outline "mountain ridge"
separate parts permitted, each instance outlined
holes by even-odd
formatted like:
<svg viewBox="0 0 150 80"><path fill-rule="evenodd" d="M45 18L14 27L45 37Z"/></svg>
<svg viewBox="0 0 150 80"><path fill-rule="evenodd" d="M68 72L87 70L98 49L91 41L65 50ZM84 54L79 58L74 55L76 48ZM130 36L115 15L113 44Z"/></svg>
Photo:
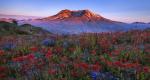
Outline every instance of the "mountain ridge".
<svg viewBox="0 0 150 80"><path fill-rule="evenodd" d="M24 20L33 19L41 18L42 17L35 16L31 16L19 15L12 15L4 14L0 14L0 19L6 19L4 20L9 19Z"/></svg>
<svg viewBox="0 0 150 80"><path fill-rule="evenodd" d="M89 10L78 10L74 11L66 9L64 10L62 10L55 15L39 19L29 20L21 21L18 23L22 24L26 23L31 24L35 26L39 26L47 30L48 30L53 33L57 33L59 34L63 33L76 34L85 32L86 33L92 33L107 32L122 31L126 31L134 29L142 29L149 28L150 26L149 24L130 24L122 22L116 21L111 20L104 17L100 15L98 15Z"/></svg>
<svg viewBox="0 0 150 80"><path fill-rule="evenodd" d="M47 20L65 20L73 18L77 18L79 21L81 19L89 21L90 20L101 20L105 18L101 16L92 12L89 10L78 10L74 11L66 9L64 10L63 10L59 12L55 15L44 18L42 19Z"/></svg>

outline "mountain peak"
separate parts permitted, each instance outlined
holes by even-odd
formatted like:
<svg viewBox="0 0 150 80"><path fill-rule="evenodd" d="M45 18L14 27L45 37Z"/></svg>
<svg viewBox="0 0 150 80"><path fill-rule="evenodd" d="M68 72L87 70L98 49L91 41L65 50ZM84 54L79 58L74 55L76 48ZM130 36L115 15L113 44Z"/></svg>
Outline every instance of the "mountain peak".
<svg viewBox="0 0 150 80"><path fill-rule="evenodd" d="M47 20L51 19L49 20L53 19L51 20L62 19L60 20L64 19L63 20L65 19L76 18L80 19L78 18L85 20L83 19L87 20L88 18L88 20L95 19L103 19L103 17L101 17L101 16L94 13L89 10L76 10L74 11L66 9L64 10L62 10L57 14L56 15L45 18L46 20L49 19Z"/></svg>
<svg viewBox="0 0 150 80"><path fill-rule="evenodd" d="M77 10L73 11L66 9L61 11L57 14L55 15L59 15L71 17L83 17L81 16L91 17L98 16L89 10Z"/></svg>

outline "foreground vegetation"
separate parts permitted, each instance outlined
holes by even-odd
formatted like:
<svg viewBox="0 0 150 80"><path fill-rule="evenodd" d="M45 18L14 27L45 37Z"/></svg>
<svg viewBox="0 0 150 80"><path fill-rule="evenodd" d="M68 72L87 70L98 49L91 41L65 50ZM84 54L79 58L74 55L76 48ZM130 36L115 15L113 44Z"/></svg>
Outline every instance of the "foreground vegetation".
<svg viewBox="0 0 150 80"><path fill-rule="evenodd" d="M126 32L105 33L93 34L70 35L26 35L17 35L1 36L0 39L0 79L3 80L149 80L150 78L150 30L146 29L148 30L143 31L137 30Z"/></svg>

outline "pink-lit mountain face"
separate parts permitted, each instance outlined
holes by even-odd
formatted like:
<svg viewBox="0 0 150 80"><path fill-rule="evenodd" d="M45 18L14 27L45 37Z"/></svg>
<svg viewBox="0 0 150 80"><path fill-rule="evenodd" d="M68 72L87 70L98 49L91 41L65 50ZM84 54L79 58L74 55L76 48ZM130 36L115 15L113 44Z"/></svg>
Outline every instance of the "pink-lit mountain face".
<svg viewBox="0 0 150 80"><path fill-rule="evenodd" d="M144 29L148 27L150 27L150 25L145 25L139 26L139 25L123 23L124 22L113 21L109 19L105 18L100 15L94 13L88 10L79 10L75 11L67 10L67 9L59 12L58 14L44 18L31 20L30 21L26 20L24 21L20 21L21 24L27 23L32 25L41 27L50 31L50 32L59 33L68 33L72 34L81 33L92 33L105 32L121 31L125 31L133 29Z"/></svg>
<svg viewBox="0 0 150 80"><path fill-rule="evenodd" d="M61 11L57 14L56 15L45 18L43 19L46 20L62 20L66 21L73 20L86 21L92 21L103 20L104 18L99 15L97 15L88 10L83 10L73 11L67 10L63 10Z"/></svg>
<svg viewBox="0 0 150 80"><path fill-rule="evenodd" d="M62 21L60 22L64 21L67 22L71 22L77 24L83 23L90 22L94 23L95 22L103 21L114 22L110 20L103 17L88 10L81 10L75 11L67 10L68 9L60 11L57 15L56 13L56 15L47 17L42 19L42 20L49 21Z"/></svg>

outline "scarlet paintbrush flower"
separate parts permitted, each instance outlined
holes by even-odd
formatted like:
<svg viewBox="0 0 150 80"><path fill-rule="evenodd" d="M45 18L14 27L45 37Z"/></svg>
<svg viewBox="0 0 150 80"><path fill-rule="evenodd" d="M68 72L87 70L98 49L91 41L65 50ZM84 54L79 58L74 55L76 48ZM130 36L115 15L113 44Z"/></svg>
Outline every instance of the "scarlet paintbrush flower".
<svg viewBox="0 0 150 80"><path fill-rule="evenodd" d="M30 50L34 52L38 51L38 48L36 47L31 47Z"/></svg>
<svg viewBox="0 0 150 80"><path fill-rule="evenodd" d="M19 62L24 61L24 57L20 57L22 56L11 59L15 62Z"/></svg>
<svg viewBox="0 0 150 80"><path fill-rule="evenodd" d="M96 50L92 50L91 53L91 54L96 55Z"/></svg>
<svg viewBox="0 0 150 80"><path fill-rule="evenodd" d="M52 54L52 51L50 50L48 50L47 54Z"/></svg>
<svg viewBox="0 0 150 80"><path fill-rule="evenodd" d="M75 71L71 71L71 75L74 77L78 77L78 73Z"/></svg>
<svg viewBox="0 0 150 80"><path fill-rule="evenodd" d="M104 62L109 66L112 66L112 62L108 61Z"/></svg>
<svg viewBox="0 0 150 80"><path fill-rule="evenodd" d="M101 67L101 66L97 64L93 64L95 65L92 65L92 70L95 71L100 71Z"/></svg>
<svg viewBox="0 0 150 80"><path fill-rule="evenodd" d="M51 75L55 75L56 74L56 70L52 69L50 69L49 71L48 69L48 74Z"/></svg>
<svg viewBox="0 0 150 80"><path fill-rule="evenodd" d="M105 56L101 56L99 57L102 62L105 62L107 60L103 57Z"/></svg>
<svg viewBox="0 0 150 80"><path fill-rule="evenodd" d="M0 72L2 72L6 71L6 67L2 66L0 66Z"/></svg>
<svg viewBox="0 0 150 80"><path fill-rule="evenodd" d="M6 74L2 73L1 75L0 73L0 79L2 79L6 77Z"/></svg>
<svg viewBox="0 0 150 80"><path fill-rule="evenodd" d="M2 50L0 50L0 56L4 55L4 51Z"/></svg>
<svg viewBox="0 0 150 80"><path fill-rule="evenodd" d="M55 49L56 53L62 53L63 49L62 47L56 47Z"/></svg>
<svg viewBox="0 0 150 80"><path fill-rule="evenodd" d="M118 36L114 35L112 37L112 42L113 44L117 44L117 37Z"/></svg>
<svg viewBox="0 0 150 80"><path fill-rule="evenodd" d="M46 58L50 58L52 55L52 51L50 50L49 49L45 56Z"/></svg>
<svg viewBox="0 0 150 80"><path fill-rule="evenodd" d="M144 50L146 51L144 52L150 53L150 49L148 48Z"/></svg>
<svg viewBox="0 0 150 80"><path fill-rule="evenodd" d="M143 66L143 71L146 73L150 72L150 68L146 66L144 68Z"/></svg>
<svg viewBox="0 0 150 80"><path fill-rule="evenodd" d="M121 60L123 63L128 61L125 59L121 59Z"/></svg>
<svg viewBox="0 0 150 80"><path fill-rule="evenodd" d="M42 48L41 52L44 53L48 50L46 48Z"/></svg>
<svg viewBox="0 0 150 80"><path fill-rule="evenodd" d="M35 58L34 54L30 54L28 55L27 56L28 61L29 60L33 60Z"/></svg>
<svg viewBox="0 0 150 80"><path fill-rule="evenodd" d="M36 59L35 63L38 69L40 69L44 66L43 65L47 64L42 60L44 59L38 58L40 59Z"/></svg>
<svg viewBox="0 0 150 80"><path fill-rule="evenodd" d="M118 67L122 67L122 62L118 61L114 62L113 64Z"/></svg>
<svg viewBox="0 0 150 80"><path fill-rule="evenodd" d="M122 64L123 67L127 68L131 68L136 67L136 65L132 63L125 63L127 64Z"/></svg>
<svg viewBox="0 0 150 80"><path fill-rule="evenodd" d="M79 64L73 63L75 64L73 64L75 69L78 69L79 68Z"/></svg>
<svg viewBox="0 0 150 80"><path fill-rule="evenodd" d="M66 65L64 64L60 64L60 66L61 68L65 68Z"/></svg>
<svg viewBox="0 0 150 80"><path fill-rule="evenodd" d="M75 50L75 48L69 48L70 53L71 52L74 52Z"/></svg>
<svg viewBox="0 0 150 80"><path fill-rule="evenodd" d="M61 61L64 62L68 62L68 57L67 56L63 56L62 58L61 56Z"/></svg>
<svg viewBox="0 0 150 80"><path fill-rule="evenodd" d="M79 66L83 69L87 70L89 68L88 65L89 64L84 63L80 63Z"/></svg>

